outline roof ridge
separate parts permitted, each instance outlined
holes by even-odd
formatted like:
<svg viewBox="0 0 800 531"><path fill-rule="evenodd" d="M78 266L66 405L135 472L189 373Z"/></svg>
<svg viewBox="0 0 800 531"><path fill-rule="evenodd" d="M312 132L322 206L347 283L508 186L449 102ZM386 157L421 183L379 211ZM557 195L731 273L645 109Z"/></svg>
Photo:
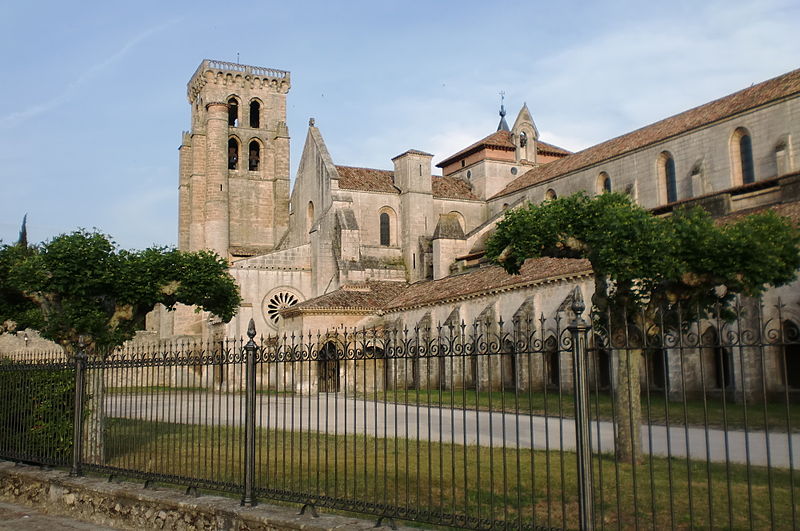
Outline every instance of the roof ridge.
<svg viewBox="0 0 800 531"><path fill-rule="evenodd" d="M337 168L341 167L346 168L366 170L377 171L389 172L393 173L395 171L392 169L385 169L373 168L362 166L354 166L342 164L334 164Z"/></svg>

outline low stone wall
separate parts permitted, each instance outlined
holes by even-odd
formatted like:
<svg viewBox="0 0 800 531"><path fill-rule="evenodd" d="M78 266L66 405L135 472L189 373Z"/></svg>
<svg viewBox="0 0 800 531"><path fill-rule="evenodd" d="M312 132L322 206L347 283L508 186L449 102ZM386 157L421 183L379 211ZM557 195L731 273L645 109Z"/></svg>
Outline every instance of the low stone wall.
<svg viewBox="0 0 800 531"><path fill-rule="evenodd" d="M322 514L316 519L308 513L299 516L297 508L261 504L252 508L241 507L237 500L216 496L191 497L166 488L144 489L141 484L127 482L111 483L104 479L87 477L71 478L66 472L27 466L17 466L12 462L0 461L0 500L31 506L45 513L64 516L114 528L135 530L146 529L231 531L316 530L372 529L376 521L335 515Z"/></svg>

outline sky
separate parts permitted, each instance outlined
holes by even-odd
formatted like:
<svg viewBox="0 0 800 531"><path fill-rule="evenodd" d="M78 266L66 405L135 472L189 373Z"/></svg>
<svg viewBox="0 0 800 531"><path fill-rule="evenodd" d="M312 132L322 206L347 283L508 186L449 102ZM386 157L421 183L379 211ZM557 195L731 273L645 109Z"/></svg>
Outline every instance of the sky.
<svg viewBox="0 0 800 531"><path fill-rule="evenodd" d="M501 90L511 124L523 102L528 105L543 140L571 150L579 150L800 67L800 3L795 0L641 2L637 1L394 1L214 2L43 2L3 2L0 35L4 74L0 89L0 241L15 242L23 216L27 213L29 241L39 242L78 228L98 228L126 249L177 244L177 165L181 132L189 128L190 110L185 86L203 58L245 63L291 71L292 86L287 101L293 179L310 117L314 117L336 164L392 169L391 158L411 148L433 153L435 163L496 130Z"/></svg>

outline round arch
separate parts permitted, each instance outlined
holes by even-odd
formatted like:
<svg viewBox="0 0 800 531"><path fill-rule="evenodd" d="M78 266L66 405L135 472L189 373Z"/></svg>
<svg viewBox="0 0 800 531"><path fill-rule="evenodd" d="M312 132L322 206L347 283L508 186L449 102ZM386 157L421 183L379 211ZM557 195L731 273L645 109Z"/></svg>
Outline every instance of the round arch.
<svg viewBox="0 0 800 531"><path fill-rule="evenodd" d="M379 229L378 238L378 243L382 246L398 246L397 225L397 216L395 211L392 207L385 205L378 210L378 225Z"/></svg>
<svg viewBox="0 0 800 531"><path fill-rule="evenodd" d="M671 153L665 150L661 152L657 158L657 167L659 198L659 204L673 203L678 200L676 168L674 159Z"/></svg>
<svg viewBox="0 0 800 531"><path fill-rule="evenodd" d="M752 138L750 133L745 127L737 127L731 134L729 145L731 170L731 178L733 186L737 186L751 183L755 181L755 171L752 144Z"/></svg>
<svg viewBox="0 0 800 531"><path fill-rule="evenodd" d="M598 176L596 182L596 192L599 196L599 194L607 193L612 191L612 186L611 179L607 172L601 171Z"/></svg>
<svg viewBox="0 0 800 531"><path fill-rule="evenodd" d="M261 124L261 111L263 107L263 104L260 99L256 98L252 98L249 103L248 110L248 121L249 127L254 128L260 128Z"/></svg>
<svg viewBox="0 0 800 531"><path fill-rule="evenodd" d="M240 100L237 95L231 94L225 100L228 106L228 125L232 127L237 127L239 124L239 110L241 106Z"/></svg>
<svg viewBox="0 0 800 531"><path fill-rule="evenodd" d="M228 170L234 170L238 169L239 165L240 151L241 142L239 138L235 135L231 135L228 140Z"/></svg>
<svg viewBox="0 0 800 531"><path fill-rule="evenodd" d="M453 210L449 212L449 214L455 216L457 219L460 225L463 232L466 233L467 231L465 218L461 212Z"/></svg>
<svg viewBox="0 0 800 531"><path fill-rule="evenodd" d="M263 146L261 140L257 138L251 138L248 144L248 171L258 171L260 168L261 152L262 154Z"/></svg>

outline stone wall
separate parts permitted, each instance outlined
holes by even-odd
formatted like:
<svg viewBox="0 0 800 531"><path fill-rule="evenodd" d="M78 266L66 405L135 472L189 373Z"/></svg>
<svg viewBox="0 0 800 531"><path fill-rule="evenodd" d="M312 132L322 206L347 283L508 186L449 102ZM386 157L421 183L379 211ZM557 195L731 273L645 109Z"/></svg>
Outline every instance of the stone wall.
<svg viewBox="0 0 800 531"><path fill-rule="evenodd" d="M190 497L168 488L146 489L135 483L112 483L104 479L87 477L71 478L64 472L51 470L47 471L0 461L0 500L32 506L45 513L65 516L113 528L138 530L143 529L246 531L308 530L315 531L342 529L372 529L375 521L344 516L322 514L316 519L308 513L299 516L297 507L281 507L265 504L252 508L241 507L238 499L215 496Z"/></svg>

